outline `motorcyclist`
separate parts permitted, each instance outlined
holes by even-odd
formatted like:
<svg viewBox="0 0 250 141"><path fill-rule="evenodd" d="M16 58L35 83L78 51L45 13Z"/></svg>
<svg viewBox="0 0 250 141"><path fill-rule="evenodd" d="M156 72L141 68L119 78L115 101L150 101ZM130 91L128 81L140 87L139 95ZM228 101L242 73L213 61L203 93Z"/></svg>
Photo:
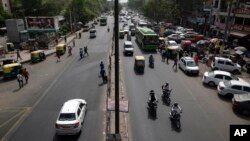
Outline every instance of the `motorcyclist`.
<svg viewBox="0 0 250 141"><path fill-rule="evenodd" d="M171 107L171 117L172 119L175 114L180 114L182 111L181 107L177 104L179 103L174 103Z"/></svg>
<svg viewBox="0 0 250 141"><path fill-rule="evenodd" d="M108 26L107 30L109 33L110 29L109 26Z"/></svg>
<svg viewBox="0 0 250 141"><path fill-rule="evenodd" d="M83 50L84 49L80 48L80 57L82 60L83 56Z"/></svg>
<svg viewBox="0 0 250 141"><path fill-rule="evenodd" d="M150 103L157 102L157 98L154 91L155 90L151 90L149 94L149 101Z"/></svg>
<svg viewBox="0 0 250 141"><path fill-rule="evenodd" d="M154 59L152 53L149 57L149 63L154 63Z"/></svg>
<svg viewBox="0 0 250 141"><path fill-rule="evenodd" d="M167 92L170 91L170 87L168 82L166 82L165 85L162 85L162 90L163 92Z"/></svg>

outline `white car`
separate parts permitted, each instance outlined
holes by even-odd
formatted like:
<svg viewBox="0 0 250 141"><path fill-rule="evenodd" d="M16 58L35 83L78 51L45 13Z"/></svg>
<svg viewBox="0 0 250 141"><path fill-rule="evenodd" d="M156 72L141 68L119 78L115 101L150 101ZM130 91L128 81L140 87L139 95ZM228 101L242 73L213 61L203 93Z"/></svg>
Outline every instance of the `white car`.
<svg viewBox="0 0 250 141"><path fill-rule="evenodd" d="M87 108L87 103L85 100L81 99L72 99L67 101L63 104L55 125L57 135L72 135L80 133L81 129L83 125L84 120Z"/></svg>
<svg viewBox="0 0 250 141"><path fill-rule="evenodd" d="M199 68L196 64L193 58L189 57L182 57L179 62L179 68L183 70L186 74L194 74L199 75Z"/></svg>
<svg viewBox="0 0 250 141"><path fill-rule="evenodd" d="M249 93L250 91L250 84L248 82L242 81L233 80L224 82L223 81L219 82L218 87L217 85L218 94L221 95L225 96L228 95L226 96L230 95L229 96L234 94L238 94Z"/></svg>
<svg viewBox="0 0 250 141"><path fill-rule="evenodd" d="M133 45L131 41L125 41L124 44L124 55L129 55L133 56L134 50L134 49Z"/></svg>
<svg viewBox="0 0 250 141"><path fill-rule="evenodd" d="M232 72L235 74L240 73L241 71L241 66L239 64L235 63L232 62L231 59L227 58L219 57L215 57L214 61L212 62L211 66L213 70L223 70L227 71Z"/></svg>
<svg viewBox="0 0 250 141"><path fill-rule="evenodd" d="M244 80L235 76L228 72L224 71L213 71L211 72L205 72L203 76L202 81L205 84L209 84L207 85L214 87L212 86L216 86L220 83L219 82L223 81L223 82L232 80L243 81L244 81Z"/></svg>

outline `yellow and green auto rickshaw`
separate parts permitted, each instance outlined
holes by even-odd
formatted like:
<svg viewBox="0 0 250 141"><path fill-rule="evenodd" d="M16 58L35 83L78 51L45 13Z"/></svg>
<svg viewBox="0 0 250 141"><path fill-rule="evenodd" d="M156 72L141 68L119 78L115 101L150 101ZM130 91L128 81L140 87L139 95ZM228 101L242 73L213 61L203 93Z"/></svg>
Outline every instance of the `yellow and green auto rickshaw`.
<svg viewBox="0 0 250 141"><path fill-rule="evenodd" d="M45 56L44 50L39 50L31 52L31 62L34 63L42 61L46 59L46 54Z"/></svg>
<svg viewBox="0 0 250 141"><path fill-rule="evenodd" d="M145 64L145 60L144 56L135 56L134 69L136 72L140 73L144 73Z"/></svg>
<svg viewBox="0 0 250 141"><path fill-rule="evenodd" d="M123 30L120 30L119 33L119 37L120 39L124 39L125 34Z"/></svg>
<svg viewBox="0 0 250 141"><path fill-rule="evenodd" d="M63 43L59 44L56 46L56 53L60 55L63 55L66 51L66 45Z"/></svg>
<svg viewBox="0 0 250 141"><path fill-rule="evenodd" d="M19 63L11 63L13 64L8 64L3 66L3 75L4 79L16 77L18 73L19 74L20 73L22 69L22 65Z"/></svg>

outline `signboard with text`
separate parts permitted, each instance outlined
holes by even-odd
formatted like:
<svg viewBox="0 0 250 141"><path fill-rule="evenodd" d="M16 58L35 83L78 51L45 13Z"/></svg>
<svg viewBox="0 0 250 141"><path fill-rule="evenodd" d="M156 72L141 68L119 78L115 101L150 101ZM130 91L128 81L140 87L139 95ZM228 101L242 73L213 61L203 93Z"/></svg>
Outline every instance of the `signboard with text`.
<svg viewBox="0 0 250 141"><path fill-rule="evenodd" d="M26 17L26 21L27 29L28 31L43 32L48 32L52 31L52 32L57 30L58 29L57 22L56 18L54 17Z"/></svg>

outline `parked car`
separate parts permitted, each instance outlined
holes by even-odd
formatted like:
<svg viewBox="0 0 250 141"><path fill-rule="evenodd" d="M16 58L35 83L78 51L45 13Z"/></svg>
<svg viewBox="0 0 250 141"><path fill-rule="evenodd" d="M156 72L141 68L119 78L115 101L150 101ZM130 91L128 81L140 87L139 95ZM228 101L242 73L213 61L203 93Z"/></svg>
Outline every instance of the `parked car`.
<svg viewBox="0 0 250 141"><path fill-rule="evenodd" d="M249 116L250 112L250 93L246 93L248 94L234 94L234 97L232 99L233 108L234 110L243 114L248 114Z"/></svg>
<svg viewBox="0 0 250 141"><path fill-rule="evenodd" d="M164 35L166 37L172 34L175 34L175 31L170 29L166 29L168 30L165 30Z"/></svg>
<svg viewBox="0 0 250 141"><path fill-rule="evenodd" d="M124 55L129 55L133 56L134 50L134 49L133 45L131 41L125 41L124 44L124 52L123 50Z"/></svg>
<svg viewBox="0 0 250 141"><path fill-rule="evenodd" d="M182 57L179 62L179 68L183 70L186 74L192 74L199 75L199 68L195 62L193 58L189 57Z"/></svg>
<svg viewBox="0 0 250 141"><path fill-rule="evenodd" d="M239 64L235 63L233 63L231 59L227 58L219 57L215 57L211 65L213 71L214 70L223 70L231 72L234 74L240 73L241 71L241 66Z"/></svg>
<svg viewBox="0 0 250 141"><path fill-rule="evenodd" d="M220 83L219 82L223 81L224 82L232 80L243 81L244 81L244 80L240 78L235 76L230 73L229 72L216 70L216 71L209 72L205 72L203 76L202 81L204 84L208 84L210 86L216 86Z"/></svg>
<svg viewBox="0 0 250 141"><path fill-rule="evenodd" d="M222 82L224 81L219 82L218 87L217 85L218 94L224 96L229 96L234 94L238 94L249 93L250 91L250 85L249 83L244 81L230 80L231 81Z"/></svg>
<svg viewBox="0 0 250 141"><path fill-rule="evenodd" d="M180 43L182 42L180 41L185 39L185 37L179 34L172 34L166 37L168 37L168 40L172 40L176 42L176 43Z"/></svg>
<svg viewBox="0 0 250 141"><path fill-rule="evenodd" d="M68 135L81 133L80 132L83 125L83 124L87 109L87 103L85 100L81 99L72 99L67 101L63 104L55 124L56 132L57 134L62 135Z"/></svg>
<svg viewBox="0 0 250 141"><path fill-rule="evenodd" d="M90 27L90 25L89 24L85 24L83 27L83 32L89 31Z"/></svg>

